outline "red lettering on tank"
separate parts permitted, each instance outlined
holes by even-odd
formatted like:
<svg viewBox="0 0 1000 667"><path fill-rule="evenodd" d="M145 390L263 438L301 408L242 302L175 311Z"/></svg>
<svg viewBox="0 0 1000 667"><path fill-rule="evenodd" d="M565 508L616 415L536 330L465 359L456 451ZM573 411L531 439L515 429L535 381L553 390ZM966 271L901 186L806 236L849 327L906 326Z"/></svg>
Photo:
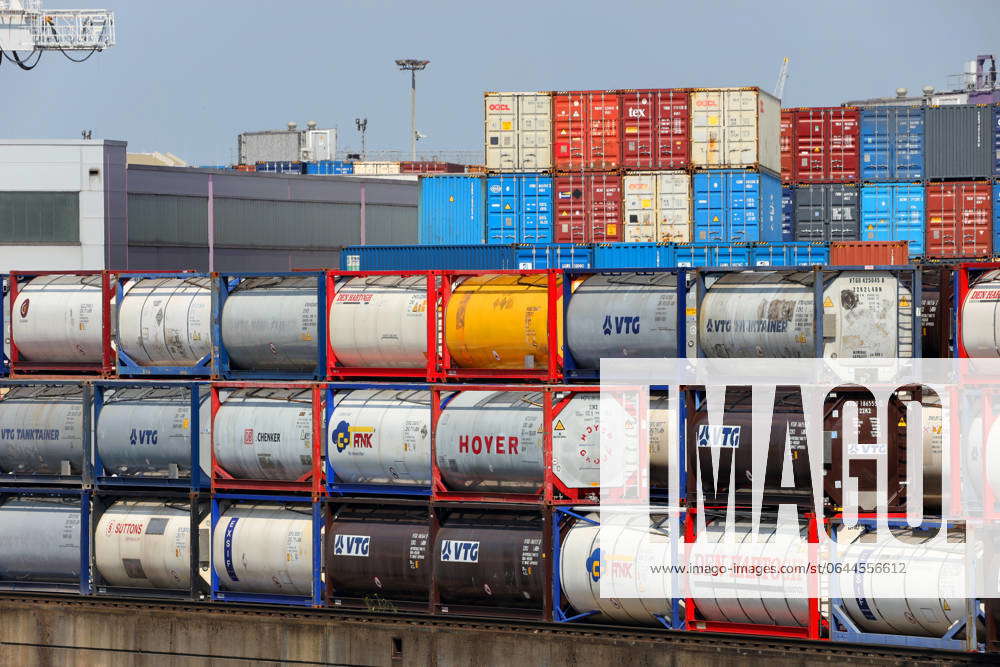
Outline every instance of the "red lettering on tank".
<svg viewBox="0 0 1000 667"><path fill-rule="evenodd" d="M483 444L481 437L477 435L472 437L471 448L473 453L479 455L482 451Z"/></svg>
<svg viewBox="0 0 1000 667"><path fill-rule="evenodd" d="M496 441L496 454L504 454L506 453L504 448L505 440L504 436L497 436Z"/></svg>
<svg viewBox="0 0 1000 667"><path fill-rule="evenodd" d="M487 454L492 453L492 447L494 440L494 436L484 436L483 441L484 439L485 450Z"/></svg>
<svg viewBox="0 0 1000 667"><path fill-rule="evenodd" d="M510 436L507 441L508 447L508 453L512 455L518 455L518 447L519 441L516 436Z"/></svg>
<svg viewBox="0 0 1000 667"><path fill-rule="evenodd" d="M497 454L518 455L519 439L515 436L493 435L472 435L460 435L458 443L458 453L463 454L470 454L478 455L483 453L490 454Z"/></svg>
<svg viewBox="0 0 1000 667"><path fill-rule="evenodd" d="M353 445L355 447L368 448L372 448L372 433L355 433Z"/></svg>
<svg viewBox="0 0 1000 667"><path fill-rule="evenodd" d="M459 437L459 453L468 453L469 449L469 437L465 435Z"/></svg>

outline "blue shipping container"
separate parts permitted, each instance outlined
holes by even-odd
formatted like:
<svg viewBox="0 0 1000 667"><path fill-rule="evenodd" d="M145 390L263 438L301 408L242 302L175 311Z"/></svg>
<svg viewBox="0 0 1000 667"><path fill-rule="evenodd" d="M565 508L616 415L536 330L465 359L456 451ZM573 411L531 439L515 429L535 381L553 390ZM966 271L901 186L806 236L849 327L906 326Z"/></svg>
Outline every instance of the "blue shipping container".
<svg viewBox="0 0 1000 667"><path fill-rule="evenodd" d="M487 177L487 243L552 243L552 177L541 174L526 173L522 174L503 174Z"/></svg>
<svg viewBox="0 0 1000 667"><path fill-rule="evenodd" d="M786 186L782 188L782 242L794 242L794 194L795 188L792 186Z"/></svg>
<svg viewBox="0 0 1000 667"><path fill-rule="evenodd" d="M923 185L910 183L865 184L861 191L861 230L860 241L908 241L910 256L920 256L924 255L925 221L925 189Z"/></svg>
<svg viewBox="0 0 1000 667"><path fill-rule="evenodd" d="M675 265L679 267L732 267L749 266L751 258L751 246L746 244L704 243L674 244L674 257Z"/></svg>
<svg viewBox="0 0 1000 667"><path fill-rule="evenodd" d="M383 245L349 246L340 251L340 266L342 270L358 271L407 270L513 270L518 268L515 246L479 245L407 245L393 246Z"/></svg>
<svg viewBox="0 0 1000 667"><path fill-rule="evenodd" d="M517 260L517 268L522 270L558 268L562 269L575 268L591 268L593 264L594 251L593 246L586 244L523 244L516 246Z"/></svg>
<svg viewBox="0 0 1000 667"><path fill-rule="evenodd" d="M1000 102L994 107L993 122L994 150L994 174L1000 177Z"/></svg>
<svg viewBox="0 0 1000 667"><path fill-rule="evenodd" d="M693 174L694 205L694 241L699 242L754 242L759 241L778 242L782 241L782 187L778 177L762 172L756 173L743 170L714 170Z"/></svg>
<svg viewBox="0 0 1000 667"><path fill-rule="evenodd" d="M306 163L306 174L317 175L349 175L354 173L354 168L353 163L344 161L324 160L320 161Z"/></svg>
<svg viewBox="0 0 1000 667"><path fill-rule="evenodd" d="M1000 224L1000 181L997 181L993 187L993 209L994 231L994 245L993 243L994 252L1000 252Z"/></svg>
<svg viewBox="0 0 1000 667"><path fill-rule="evenodd" d="M629 268L647 268L676 267L675 250L674 244L662 243L611 243L609 244L597 244L594 248L594 267L602 269Z"/></svg>
<svg viewBox="0 0 1000 667"><path fill-rule="evenodd" d="M872 107L861 111L861 176L863 180L899 180L922 179L924 175L924 137L925 115L924 109L913 107Z"/></svg>
<svg viewBox="0 0 1000 667"><path fill-rule="evenodd" d="M296 174L300 175L304 173L304 165L300 162L278 161L272 162L260 162L256 163L256 171L266 173L291 174Z"/></svg>
<svg viewBox="0 0 1000 667"><path fill-rule="evenodd" d="M485 242L485 188L486 178L480 175L420 176L420 189L418 209L418 240L420 244L479 244Z"/></svg>
<svg viewBox="0 0 1000 667"><path fill-rule="evenodd" d="M824 265L829 264L830 251L828 244L809 242L787 242L774 244L765 243L755 244L751 250L751 261L753 266L801 266Z"/></svg>

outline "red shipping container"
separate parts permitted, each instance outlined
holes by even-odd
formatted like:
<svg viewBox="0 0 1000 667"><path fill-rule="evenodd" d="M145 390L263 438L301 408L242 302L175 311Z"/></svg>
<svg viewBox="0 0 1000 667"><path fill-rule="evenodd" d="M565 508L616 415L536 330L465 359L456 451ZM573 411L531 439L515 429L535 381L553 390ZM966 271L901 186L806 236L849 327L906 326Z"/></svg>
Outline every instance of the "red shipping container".
<svg viewBox="0 0 1000 667"><path fill-rule="evenodd" d="M664 170L688 168L690 161L690 91L682 89L621 90L620 108L621 112L620 124L621 140L620 160L623 167Z"/></svg>
<svg viewBox="0 0 1000 667"><path fill-rule="evenodd" d="M620 97L616 92L600 91L575 91L555 94L553 98L553 138L554 166L558 170L617 169L620 165L619 153L620 147L619 119L620 113Z"/></svg>
<svg viewBox="0 0 1000 667"><path fill-rule="evenodd" d="M616 173L591 172L559 175L554 180L554 200L555 222L554 241L560 243L595 243L623 241L622 219L622 176Z"/></svg>
<svg viewBox="0 0 1000 667"><path fill-rule="evenodd" d="M830 266L878 266L905 265L909 263L909 245L907 241L835 241L830 243Z"/></svg>
<svg viewBox="0 0 1000 667"><path fill-rule="evenodd" d="M926 186L926 211L925 252L928 257L943 258L973 258L992 254L992 185L986 181L929 182Z"/></svg>
<svg viewBox="0 0 1000 667"><path fill-rule="evenodd" d="M782 182L793 182L795 175L794 139L795 119L795 114L794 110L788 109L781 110L780 127L780 140L779 144L780 150L781 178Z"/></svg>
<svg viewBox="0 0 1000 667"><path fill-rule="evenodd" d="M794 108L793 150L794 156L794 182L829 182L858 180L860 165L860 110L853 107L826 107L822 108Z"/></svg>
<svg viewBox="0 0 1000 667"><path fill-rule="evenodd" d="M400 164L400 173L465 173L465 165L445 162L431 161L402 161Z"/></svg>

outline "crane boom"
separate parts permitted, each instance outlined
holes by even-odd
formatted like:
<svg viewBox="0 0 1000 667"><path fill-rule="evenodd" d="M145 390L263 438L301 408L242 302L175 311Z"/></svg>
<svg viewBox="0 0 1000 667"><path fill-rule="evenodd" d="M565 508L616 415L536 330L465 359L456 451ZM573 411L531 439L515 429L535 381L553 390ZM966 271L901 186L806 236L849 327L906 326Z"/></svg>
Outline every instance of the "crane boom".
<svg viewBox="0 0 1000 667"><path fill-rule="evenodd" d="M42 10L41 0L0 0L0 50L9 52L26 51L30 52L50 50L71 51L99 51L114 45L116 37L114 12L101 9L74 9Z"/></svg>
<svg viewBox="0 0 1000 667"><path fill-rule="evenodd" d="M779 100L782 98L784 89L788 77L789 61L789 57L784 57L779 73L777 82L774 90L774 94Z"/></svg>

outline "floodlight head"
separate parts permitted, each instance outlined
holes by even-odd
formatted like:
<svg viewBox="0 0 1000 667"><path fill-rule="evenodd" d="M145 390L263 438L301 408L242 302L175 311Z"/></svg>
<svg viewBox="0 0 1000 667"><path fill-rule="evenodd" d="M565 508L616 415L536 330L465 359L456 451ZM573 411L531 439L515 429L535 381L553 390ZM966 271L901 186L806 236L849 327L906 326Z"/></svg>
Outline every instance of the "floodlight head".
<svg viewBox="0 0 1000 667"><path fill-rule="evenodd" d="M430 60L404 59L398 59L394 61L400 69L403 70L413 71L422 70L429 64Z"/></svg>

